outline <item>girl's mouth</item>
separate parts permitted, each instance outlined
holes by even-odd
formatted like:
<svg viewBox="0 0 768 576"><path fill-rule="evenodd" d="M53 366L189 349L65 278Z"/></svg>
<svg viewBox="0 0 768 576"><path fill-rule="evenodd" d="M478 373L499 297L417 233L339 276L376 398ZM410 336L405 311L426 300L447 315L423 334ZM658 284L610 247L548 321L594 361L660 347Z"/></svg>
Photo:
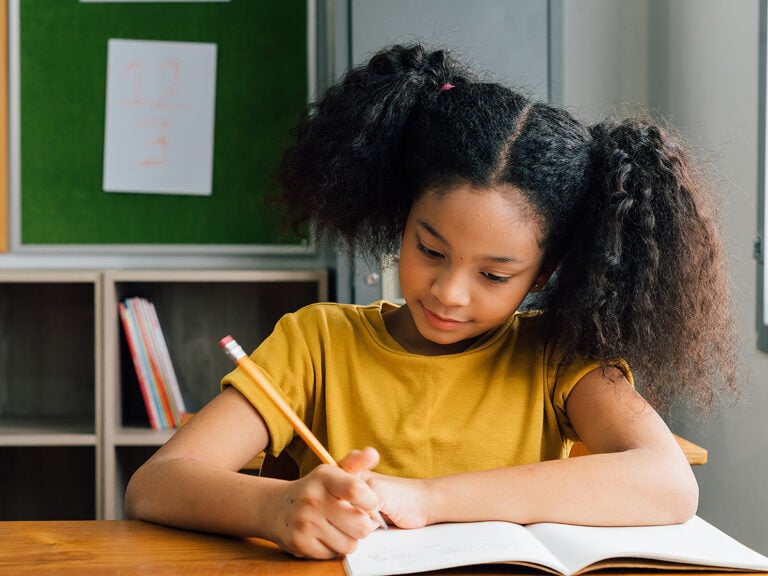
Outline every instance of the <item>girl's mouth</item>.
<svg viewBox="0 0 768 576"><path fill-rule="evenodd" d="M422 304L422 309L427 322L432 326L440 330L454 330L465 324L466 321L443 317L433 312Z"/></svg>

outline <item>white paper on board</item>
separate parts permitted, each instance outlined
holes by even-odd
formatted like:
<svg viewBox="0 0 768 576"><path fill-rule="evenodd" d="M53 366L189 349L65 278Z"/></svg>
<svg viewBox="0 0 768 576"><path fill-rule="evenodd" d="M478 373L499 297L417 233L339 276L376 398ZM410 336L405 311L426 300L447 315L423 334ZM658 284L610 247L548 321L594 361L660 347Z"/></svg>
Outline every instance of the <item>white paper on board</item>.
<svg viewBox="0 0 768 576"><path fill-rule="evenodd" d="M109 39L108 45L103 189L107 192L132 192L170 194L210 195L212 190L216 74L216 44L202 43Z"/></svg>

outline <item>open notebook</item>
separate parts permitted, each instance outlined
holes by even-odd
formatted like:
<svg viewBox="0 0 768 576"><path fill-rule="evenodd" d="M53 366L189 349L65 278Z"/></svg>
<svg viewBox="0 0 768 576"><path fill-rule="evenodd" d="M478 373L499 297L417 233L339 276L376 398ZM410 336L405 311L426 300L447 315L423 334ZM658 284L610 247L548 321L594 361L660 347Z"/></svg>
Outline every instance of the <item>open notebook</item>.
<svg viewBox="0 0 768 576"><path fill-rule="evenodd" d="M360 542L356 551L345 558L344 565L348 576L377 576L411 573L477 564L504 563L533 567L559 575L570 576L604 568L637 568L760 571L768 572L768 558L745 546L699 517L695 517L685 524L644 527L592 527L545 523L524 526L506 522L485 522L437 524L414 530L390 529L386 531L377 530Z"/></svg>

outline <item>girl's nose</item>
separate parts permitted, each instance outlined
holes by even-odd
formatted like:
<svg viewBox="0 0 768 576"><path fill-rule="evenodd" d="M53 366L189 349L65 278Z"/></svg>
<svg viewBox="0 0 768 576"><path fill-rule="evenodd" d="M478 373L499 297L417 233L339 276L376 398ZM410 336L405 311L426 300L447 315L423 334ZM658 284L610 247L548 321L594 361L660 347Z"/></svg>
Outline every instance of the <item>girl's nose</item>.
<svg viewBox="0 0 768 576"><path fill-rule="evenodd" d="M435 278L431 288L431 292L440 302L443 306L464 306L469 304L470 300L470 293L468 281L465 275L458 272L448 271L444 271Z"/></svg>

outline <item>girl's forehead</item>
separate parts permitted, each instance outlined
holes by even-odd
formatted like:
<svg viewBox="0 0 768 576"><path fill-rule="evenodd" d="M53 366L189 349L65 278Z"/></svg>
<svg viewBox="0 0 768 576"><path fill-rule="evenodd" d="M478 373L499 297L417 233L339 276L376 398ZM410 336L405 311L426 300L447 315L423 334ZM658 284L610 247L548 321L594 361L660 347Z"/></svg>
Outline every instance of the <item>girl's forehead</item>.
<svg viewBox="0 0 768 576"><path fill-rule="evenodd" d="M466 184L460 184L447 189L435 189L427 191L416 200L411 211L412 219L416 225L434 229L448 241L465 242L472 238L499 246L499 249L519 250L523 247L538 250L542 246L543 236L538 214L527 202L522 192L510 186L479 188Z"/></svg>
<svg viewBox="0 0 768 576"><path fill-rule="evenodd" d="M442 212L459 211L464 211L468 214L495 214L501 219L508 218L510 225L519 225L523 223L531 223L541 227L541 217L528 201L524 192L514 186L508 185L485 187L479 188L466 183L446 187L427 189L414 203L412 210L438 210Z"/></svg>

